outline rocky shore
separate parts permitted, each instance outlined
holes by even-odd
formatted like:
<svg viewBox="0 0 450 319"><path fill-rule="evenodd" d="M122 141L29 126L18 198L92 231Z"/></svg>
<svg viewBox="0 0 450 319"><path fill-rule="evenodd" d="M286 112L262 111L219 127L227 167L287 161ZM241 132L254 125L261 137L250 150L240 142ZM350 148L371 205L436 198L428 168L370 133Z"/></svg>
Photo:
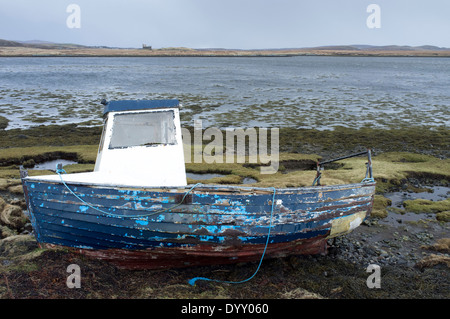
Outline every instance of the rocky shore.
<svg viewBox="0 0 450 319"><path fill-rule="evenodd" d="M450 298L450 236L448 215L450 211L449 164L445 150L437 150L437 158L426 154L419 148L409 153L386 153L374 158L374 163L378 162L377 192L373 214L351 233L330 242L328 254L324 256L295 256L264 260L261 269L251 281L239 285L199 282L193 287L188 284L189 279L200 276L222 280L238 281L250 277L256 269L257 263L204 267L159 271L130 271L120 270L109 264L79 255L65 249L48 250L39 248L32 232L31 224L25 213L25 203L20 182L17 175L18 164L10 160L15 157L23 161L38 156L33 149L27 146L17 153L7 148L2 149L0 173L0 298L6 299L113 298L144 298L211 299L215 298L294 299L324 298L339 299L381 298L446 299ZM66 286L67 268L71 263L81 266L81 289L71 289ZM83 148L78 145L67 153L90 166L95 156L96 147ZM369 288L367 282L371 272L367 270L369 265L378 265L381 271L380 288ZM383 174L392 170L416 170L407 174L388 177ZM420 197L425 194L431 195L438 190L443 193L429 200ZM344 166L328 172L336 175L347 170ZM324 156L331 148L322 149ZM21 134L33 136L31 131ZM281 177L290 177L285 171ZM317 145L309 145L317 151ZM29 152L30 156L23 156L24 152ZM376 145L380 150L383 145ZM430 166L437 166L430 171ZM61 156L65 153L54 153Z"/></svg>
<svg viewBox="0 0 450 319"><path fill-rule="evenodd" d="M0 245L0 298L12 299L33 298L57 299L62 298L129 298L224 299L308 299L312 298L351 299L370 298L449 299L450 241L448 225L441 223L405 224L401 227L384 224L379 218L369 218L353 232L332 242L327 256L292 256L284 258L265 260L256 277L244 285L235 285L206 282L199 282L193 287L188 284L189 279L200 276L222 280L238 281L249 277L256 269L257 263L191 268L162 271L134 271L120 270L107 263L87 258L64 249L48 250L40 249L24 222L21 229L12 229L8 226L2 225ZM82 271L82 288L70 290L65 283L69 274L65 271L70 264L78 264ZM369 265L378 265L381 270L381 288L368 288L367 283L369 275L367 269ZM3 211L17 210L13 204L5 204Z"/></svg>

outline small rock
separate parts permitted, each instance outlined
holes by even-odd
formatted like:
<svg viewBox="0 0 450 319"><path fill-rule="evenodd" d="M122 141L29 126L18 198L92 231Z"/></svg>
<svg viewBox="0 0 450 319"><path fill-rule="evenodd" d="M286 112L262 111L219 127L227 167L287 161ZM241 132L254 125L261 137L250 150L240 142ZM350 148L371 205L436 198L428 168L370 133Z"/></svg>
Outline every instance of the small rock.
<svg viewBox="0 0 450 319"><path fill-rule="evenodd" d="M280 298L287 299L323 299L323 297L318 294L310 292L302 288L296 288L296 289L280 294Z"/></svg>
<svg viewBox="0 0 450 319"><path fill-rule="evenodd" d="M335 294L339 293L343 291L343 287L339 287L335 288L331 290L331 294Z"/></svg>
<svg viewBox="0 0 450 319"><path fill-rule="evenodd" d="M36 164L34 160L33 159L29 159L29 160L24 161L22 164L24 168L33 168L35 165Z"/></svg>
<svg viewBox="0 0 450 319"><path fill-rule="evenodd" d="M397 264L400 265L407 265L408 263L406 259L402 258L398 258L397 260Z"/></svg>
<svg viewBox="0 0 450 319"><path fill-rule="evenodd" d="M1 210L0 213L0 223L10 228L19 230L23 228L24 226L28 221L27 217L23 214L22 208L18 206L9 204L4 205L2 212Z"/></svg>
<svg viewBox="0 0 450 319"><path fill-rule="evenodd" d="M23 194L23 189L22 185L14 185L16 186L11 186L8 188L8 192L15 194Z"/></svg>

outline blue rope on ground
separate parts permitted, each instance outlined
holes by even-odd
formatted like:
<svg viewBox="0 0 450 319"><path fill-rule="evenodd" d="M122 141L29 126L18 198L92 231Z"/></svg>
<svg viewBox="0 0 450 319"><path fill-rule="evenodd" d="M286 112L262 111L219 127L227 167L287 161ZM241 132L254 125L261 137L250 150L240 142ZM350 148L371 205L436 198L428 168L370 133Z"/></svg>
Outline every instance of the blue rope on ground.
<svg viewBox="0 0 450 319"><path fill-rule="evenodd" d="M273 191L272 205L271 208L270 221L268 233L266 241L264 250L257 268L253 275L246 279L241 281L226 281L214 279L212 279L204 277L197 277L193 278L188 281L191 286L194 286L196 281L200 280L217 282L220 283L224 283L237 284L244 283L250 280L256 275L259 270L265 255L267 247L269 242L270 234L272 226L272 220L274 208L275 200L276 189L272 187Z"/></svg>

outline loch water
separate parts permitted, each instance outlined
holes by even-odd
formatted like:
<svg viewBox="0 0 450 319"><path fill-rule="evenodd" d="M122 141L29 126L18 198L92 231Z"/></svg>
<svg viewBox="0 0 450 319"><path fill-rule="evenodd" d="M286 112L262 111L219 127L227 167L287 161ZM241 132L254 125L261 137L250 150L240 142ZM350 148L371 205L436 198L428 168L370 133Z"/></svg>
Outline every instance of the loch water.
<svg viewBox="0 0 450 319"><path fill-rule="evenodd" d="M283 127L331 129L336 126L359 127L365 126L386 128L408 126L448 127L450 116L450 58L400 57L347 57L325 56L296 56L286 57L46 57L0 58L0 115L10 120L7 129L31 127L35 125L77 123L83 125L101 125L102 109L101 100L176 98L184 105L181 114L183 125L193 126L193 120L202 120L203 127Z"/></svg>

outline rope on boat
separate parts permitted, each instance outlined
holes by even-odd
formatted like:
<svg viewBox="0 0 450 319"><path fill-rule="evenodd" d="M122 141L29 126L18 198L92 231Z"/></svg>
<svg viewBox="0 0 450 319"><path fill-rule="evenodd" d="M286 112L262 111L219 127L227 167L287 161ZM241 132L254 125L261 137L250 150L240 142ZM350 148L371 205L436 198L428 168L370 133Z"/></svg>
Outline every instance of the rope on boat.
<svg viewBox="0 0 450 319"><path fill-rule="evenodd" d="M256 270L253 274L253 275L246 279L241 281L226 281L214 279L212 279L204 277L197 277L193 278L188 281L191 286L194 286L196 281L198 280L211 281L221 283L237 284L244 283L250 280L256 275L259 270L265 255L267 247L269 242L270 234L272 226L272 220L275 202L276 189L272 187L273 191L272 203L271 208L270 221L268 233L263 253L260 260L259 264Z"/></svg>
<svg viewBox="0 0 450 319"><path fill-rule="evenodd" d="M150 213L149 214L133 215L133 216L113 214L114 213L107 212L93 206L85 201L73 192L70 188L64 181L61 174L63 173L66 174L66 171L59 166L57 166L56 171L60 178L64 186L68 189L70 193L83 203L93 209L105 214L111 215L119 217L143 217L166 212L171 210L181 205L188 194L196 187L202 183L198 183L194 185L186 192L181 201L168 209ZM222 283L238 284L246 282L252 279L256 275L259 270L265 255L269 241L272 226L273 214L275 202L276 189L272 186L273 192L270 219L268 233L263 253L257 268L253 275L246 279L241 281L225 281L203 277L196 277L189 280L190 285L194 286L196 281L201 280L208 281L212 281Z"/></svg>
<svg viewBox="0 0 450 319"><path fill-rule="evenodd" d="M180 202L166 209L157 211L151 211L151 213L142 214L138 215L124 215L116 214L102 210L94 206L93 206L85 201L72 191L69 187L64 181L62 177L61 173L66 173L64 169L60 168L57 167L56 172L59 176L64 186L68 189L70 193L83 203L90 207L91 208L102 213L116 217L128 217L132 218L139 217L145 217L153 215L158 214L164 213L170 211L175 208L181 205L184 201L187 195L195 188L199 185L202 183L198 183L194 185L185 193Z"/></svg>

